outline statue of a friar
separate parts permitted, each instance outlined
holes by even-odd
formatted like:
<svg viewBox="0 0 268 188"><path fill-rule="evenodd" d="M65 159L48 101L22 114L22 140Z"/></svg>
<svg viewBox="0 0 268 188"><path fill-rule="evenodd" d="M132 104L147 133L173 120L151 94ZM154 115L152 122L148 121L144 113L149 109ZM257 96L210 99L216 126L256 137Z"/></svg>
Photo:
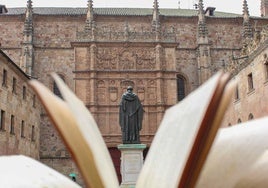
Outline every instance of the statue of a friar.
<svg viewBox="0 0 268 188"><path fill-rule="evenodd" d="M123 144L140 144L140 139L139 132L142 128L143 110L142 104L141 103L138 97L134 92L133 94L133 90L132 86L128 86L127 90L122 96L120 104L119 119L119 121L122 133L122 138Z"/></svg>

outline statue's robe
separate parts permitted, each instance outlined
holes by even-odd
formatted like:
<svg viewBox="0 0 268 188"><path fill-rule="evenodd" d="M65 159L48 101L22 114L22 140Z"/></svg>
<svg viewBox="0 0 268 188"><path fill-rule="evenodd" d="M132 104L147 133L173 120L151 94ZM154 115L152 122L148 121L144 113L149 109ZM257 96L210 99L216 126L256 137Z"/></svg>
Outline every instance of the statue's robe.
<svg viewBox="0 0 268 188"><path fill-rule="evenodd" d="M138 144L140 143L140 139L139 132L142 128L143 110L141 103L137 95L133 93L129 93L127 92L122 95L122 96L120 104L119 121L121 127L122 133L122 138L123 144Z"/></svg>

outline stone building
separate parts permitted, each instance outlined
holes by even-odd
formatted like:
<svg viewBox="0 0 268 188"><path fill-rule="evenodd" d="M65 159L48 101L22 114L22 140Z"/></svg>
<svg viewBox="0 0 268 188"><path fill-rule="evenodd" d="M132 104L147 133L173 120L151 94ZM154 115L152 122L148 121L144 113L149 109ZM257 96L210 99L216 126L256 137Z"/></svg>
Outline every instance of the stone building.
<svg viewBox="0 0 268 188"><path fill-rule="evenodd" d="M92 0L88 0L87 8L33 8L32 1L27 0L27 8L6 8L2 6L0 16L0 25L2 32L0 33L1 49L28 75L37 79L42 82L57 94L58 90L49 75L53 71L59 74L67 84L85 104L93 114L115 162L115 166L119 166L119 153L116 147L121 141L121 136L118 119L119 101L127 86L131 85L141 100L145 110L144 115L143 128L141 132L141 142L149 145L167 108L183 99L189 93L194 90L216 72L230 65L233 57L240 57L242 53L247 53L245 46L253 39L256 33L268 24L267 12L268 8L267 0L260 0L262 17L250 17L246 0L241 1L242 15L220 12L211 7L204 9L203 1L199 0L197 9L160 9L157 0L152 1L152 8L94 8ZM77 172L71 158L45 113L42 112L40 127L40 160L67 175L72 172Z"/></svg>
<svg viewBox="0 0 268 188"><path fill-rule="evenodd" d="M248 44L245 48L246 54L242 54L238 57L234 57L229 65L226 67L227 71L232 73L232 79L237 82L237 86L234 98L226 114L223 122L223 126L230 126L239 123L266 116L268 115L268 103L267 105L268 97L268 28L266 27L257 32L254 37Z"/></svg>
<svg viewBox="0 0 268 188"><path fill-rule="evenodd" d="M0 83L1 81L0 90L0 108L1 112L0 117L0 155L23 154L34 158L39 160L40 143L39 136L40 117L41 109L39 104L32 90L28 86L29 76L24 73L4 52L0 50Z"/></svg>

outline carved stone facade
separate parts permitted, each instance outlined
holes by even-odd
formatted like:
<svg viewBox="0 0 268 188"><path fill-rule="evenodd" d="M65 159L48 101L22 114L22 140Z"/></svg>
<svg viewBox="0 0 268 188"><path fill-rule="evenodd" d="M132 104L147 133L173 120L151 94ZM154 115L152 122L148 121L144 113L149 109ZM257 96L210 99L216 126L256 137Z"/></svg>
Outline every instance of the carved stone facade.
<svg viewBox="0 0 268 188"><path fill-rule="evenodd" d="M216 12L206 15L203 9L203 1L199 0L199 10L171 9L159 9L157 1L152 2L152 9L134 8L94 8L91 0L88 0L88 8L32 8L32 2L28 0L27 12L24 8L10 8L7 13L0 14L0 26L2 31L0 35L2 49L16 64L29 68L27 74L37 79L53 90L53 82L49 74L54 71L61 75L66 83L86 105L88 109L92 112L116 164L120 161L115 148L121 142L121 133L118 120L119 102L122 94L129 85L134 86L134 91L140 98L145 110L144 114L143 127L141 133L141 143L150 144L166 109L178 102L180 97L187 95L220 69L227 68L233 58L239 56L245 40L243 34L245 29L257 25L255 31L259 30L268 24L268 19L246 15ZM69 154L45 113L42 112L40 127L40 160L67 175L72 172L78 173ZM246 21L246 26L242 24Z"/></svg>
<svg viewBox="0 0 268 188"><path fill-rule="evenodd" d="M131 85L143 104L145 112L144 125L141 135L141 141L149 144L162 118L165 109L176 102L176 88L173 87L176 85L176 71L172 70L170 65L168 65L165 55L169 53L169 49L173 51L169 56L175 60L174 54L174 50L171 44L159 43L160 44L146 43L132 43L120 42L122 43L109 42L95 43L89 42L87 46L83 47L84 43L74 42L73 46L75 50L75 72L74 70L77 95L83 100L89 109L95 116L96 120L108 146L114 147L121 142L121 134L118 122L119 112L119 103L122 95L126 90L127 86ZM77 92L83 88L86 94ZM173 91L174 95L169 95L169 91ZM81 63L82 60L86 63Z"/></svg>

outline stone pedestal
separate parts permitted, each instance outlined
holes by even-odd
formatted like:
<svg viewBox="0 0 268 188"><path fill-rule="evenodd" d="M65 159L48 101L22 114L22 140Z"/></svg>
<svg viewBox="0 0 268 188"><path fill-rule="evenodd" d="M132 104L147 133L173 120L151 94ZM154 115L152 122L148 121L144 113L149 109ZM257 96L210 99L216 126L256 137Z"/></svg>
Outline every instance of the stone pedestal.
<svg viewBox="0 0 268 188"><path fill-rule="evenodd" d="M122 144L118 145L118 148L121 152L121 164L120 169L122 177L122 182L120 186L122 188L134 188L139 174L141 169L143 165L143 151L146 147L146 145L144 144Z"/></svg>

